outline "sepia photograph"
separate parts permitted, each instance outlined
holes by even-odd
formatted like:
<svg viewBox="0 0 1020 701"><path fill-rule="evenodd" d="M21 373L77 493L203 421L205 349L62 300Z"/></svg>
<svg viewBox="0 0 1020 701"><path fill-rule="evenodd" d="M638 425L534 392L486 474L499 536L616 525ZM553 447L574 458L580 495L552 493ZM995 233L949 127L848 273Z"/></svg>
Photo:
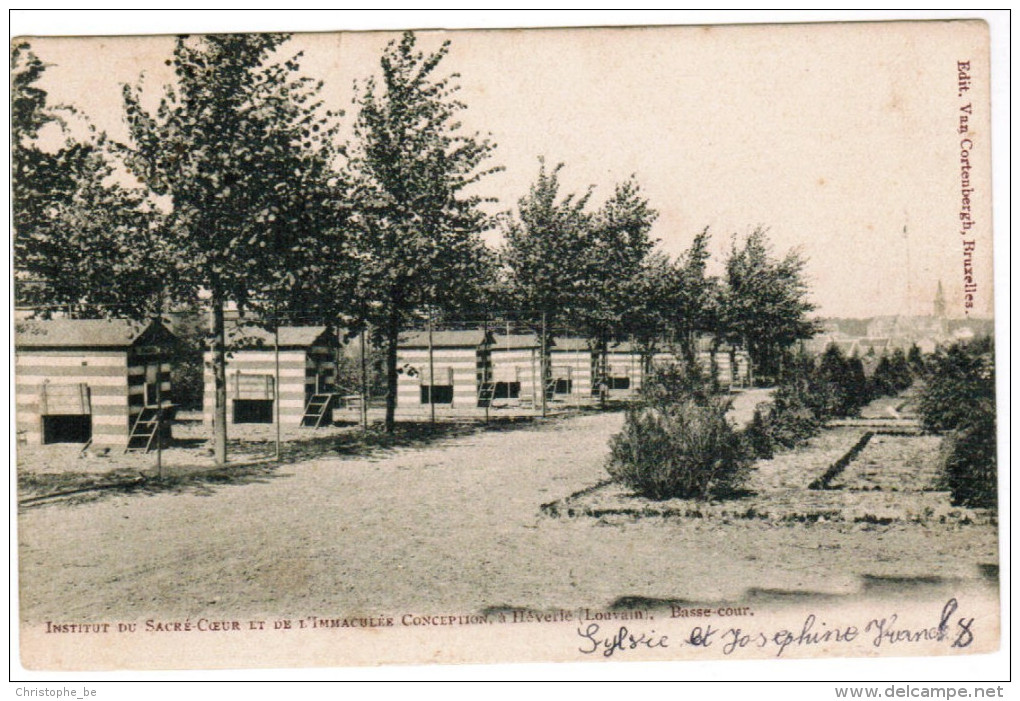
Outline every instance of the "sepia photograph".
<svg viewBox="0 0 1020 701"><path fill-rule="evenodd" d="M650 662L945 657L989 654L1001 649L1000 534L992 204L992 86L989 24L967 18L935 21L312 31L14 36L10 42L12 423L18 653L24 669L43 672L334 667L453 664Z"/></svg>

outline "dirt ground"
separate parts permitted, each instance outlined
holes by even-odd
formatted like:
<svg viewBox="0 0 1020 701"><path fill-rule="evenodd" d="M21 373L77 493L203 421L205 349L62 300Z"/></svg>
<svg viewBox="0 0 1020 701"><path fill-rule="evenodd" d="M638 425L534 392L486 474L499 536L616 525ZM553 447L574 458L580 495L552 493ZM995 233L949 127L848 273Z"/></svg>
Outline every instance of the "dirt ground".
<svg viewBox="0 0 1020 701"><path fill-rule="evenodd" d="M539 506L604 481L608 437L622 426L622 412L585 415L511 430L449 436L422 449L396 448L358 458L332 453L267 469L242 470L228 479L157 492L112 493L88 500L42 504L20 511L19 530L21 613L25 623L216 615L241 617L395 613L407 611L471 613L501 608L607 607L633 600L738 601L792 594L814 597L856 595L879 582L960 582L985 586L981 574L997 573L996 528L992 525L805 523L762 520L553 518L542 513ZM783 481L775 467L761 478Z"/></svg>

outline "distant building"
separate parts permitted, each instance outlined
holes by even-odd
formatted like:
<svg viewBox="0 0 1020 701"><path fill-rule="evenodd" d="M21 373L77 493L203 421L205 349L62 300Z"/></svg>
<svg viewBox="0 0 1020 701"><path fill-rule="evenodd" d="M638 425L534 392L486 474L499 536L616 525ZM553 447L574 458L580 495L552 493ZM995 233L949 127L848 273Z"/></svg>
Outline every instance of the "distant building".
<svg viewBox="0 0 1020 701"><path fill-rule="evenodd" d="M933 304L933 313L936 318L941 319L946 318L946 304L944 292L941 280L939 280L935 297Z"/></svg>

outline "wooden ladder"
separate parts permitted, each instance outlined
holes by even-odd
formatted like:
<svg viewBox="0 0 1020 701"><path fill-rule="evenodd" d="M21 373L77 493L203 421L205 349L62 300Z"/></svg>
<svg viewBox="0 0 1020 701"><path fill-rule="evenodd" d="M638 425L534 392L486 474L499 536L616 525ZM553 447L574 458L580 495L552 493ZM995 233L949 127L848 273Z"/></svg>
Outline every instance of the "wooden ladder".
<svg viewBox="0 0 1020 701"><path fill-rule="evenodd" d="M311 426L315 428L321 427L323 421L331 405L335 395L332 393L314 393L309 399L305 407L301 423L302 426Z"/></svg>
<svg viewBox="0 0 1020 701"><path fill-rule="evenodd" d="M557 378L550 378L545 384L545 389L546 397L547 401L555 398L557 382Z"/></svg>
<svg viewBox="0 0 1020 701"><path fill-rule="evenodd" d="M489 406L494 397L495 391L495 382L483 382L479 387L477 396L478 398L478 406L481 407Z"/></svg>
<svg viewBox="0 0 1020 701"><path fill-rule="evenodd" d="M124 453L138 451L148 453L151 449L159 428L159 407L146 405L142 407L131 428Z"/></svg>

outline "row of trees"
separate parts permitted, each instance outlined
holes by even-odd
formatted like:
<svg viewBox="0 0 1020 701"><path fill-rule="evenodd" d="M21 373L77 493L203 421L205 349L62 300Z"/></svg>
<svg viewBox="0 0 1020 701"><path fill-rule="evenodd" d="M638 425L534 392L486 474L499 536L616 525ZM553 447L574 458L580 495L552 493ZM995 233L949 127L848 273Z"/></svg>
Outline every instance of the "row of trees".
<svg viewBox="0 0 1020 701"><path fill-rule="evenodd" d="M19 303L61 307L74 316L150 317L172 304L208 304L216 383L215 458L226 460L226 423L224 307L230 302L268 324L285 323L290 316L369 331L386 358L388 431L394 427L398 332L420 313L470 313L511 306L575 324L577 331L602 344L615 335L634 337L649 351L660 338L674 336L688 355L693 331L709 331L747 345L758 372L774 373L788 343L811 334L800 255L772 258L762 228L733 246L722 279L707 275L709 233L701 232L685 255L673 261L657 251L650 232L657 215L633 178L620 184L601 206L593 207L591 190L580 195L560 193L559 167L541 164L538 179L512 214L493 216L479 184L499 168L491 163L496 144L481 135L464 133L455 79L438 71L450 47L420 52L414 34L407 33L384 49L379 74L356 85L353 137L340 143L340 111L323 104L320 84L300 71L301 54L288 56L286 35L178 36L169 62L175 80L153 91L141 81L123 88L123 114L130 138L119 144L83 124L72 108L50 105L38 83L46 67L25 44L12 49L12 98L15 248ZM504 232L504 245L496 252L485 245L480 234L497 226ZM61 133L57 146L44 146L46 130Z"/></svg>

